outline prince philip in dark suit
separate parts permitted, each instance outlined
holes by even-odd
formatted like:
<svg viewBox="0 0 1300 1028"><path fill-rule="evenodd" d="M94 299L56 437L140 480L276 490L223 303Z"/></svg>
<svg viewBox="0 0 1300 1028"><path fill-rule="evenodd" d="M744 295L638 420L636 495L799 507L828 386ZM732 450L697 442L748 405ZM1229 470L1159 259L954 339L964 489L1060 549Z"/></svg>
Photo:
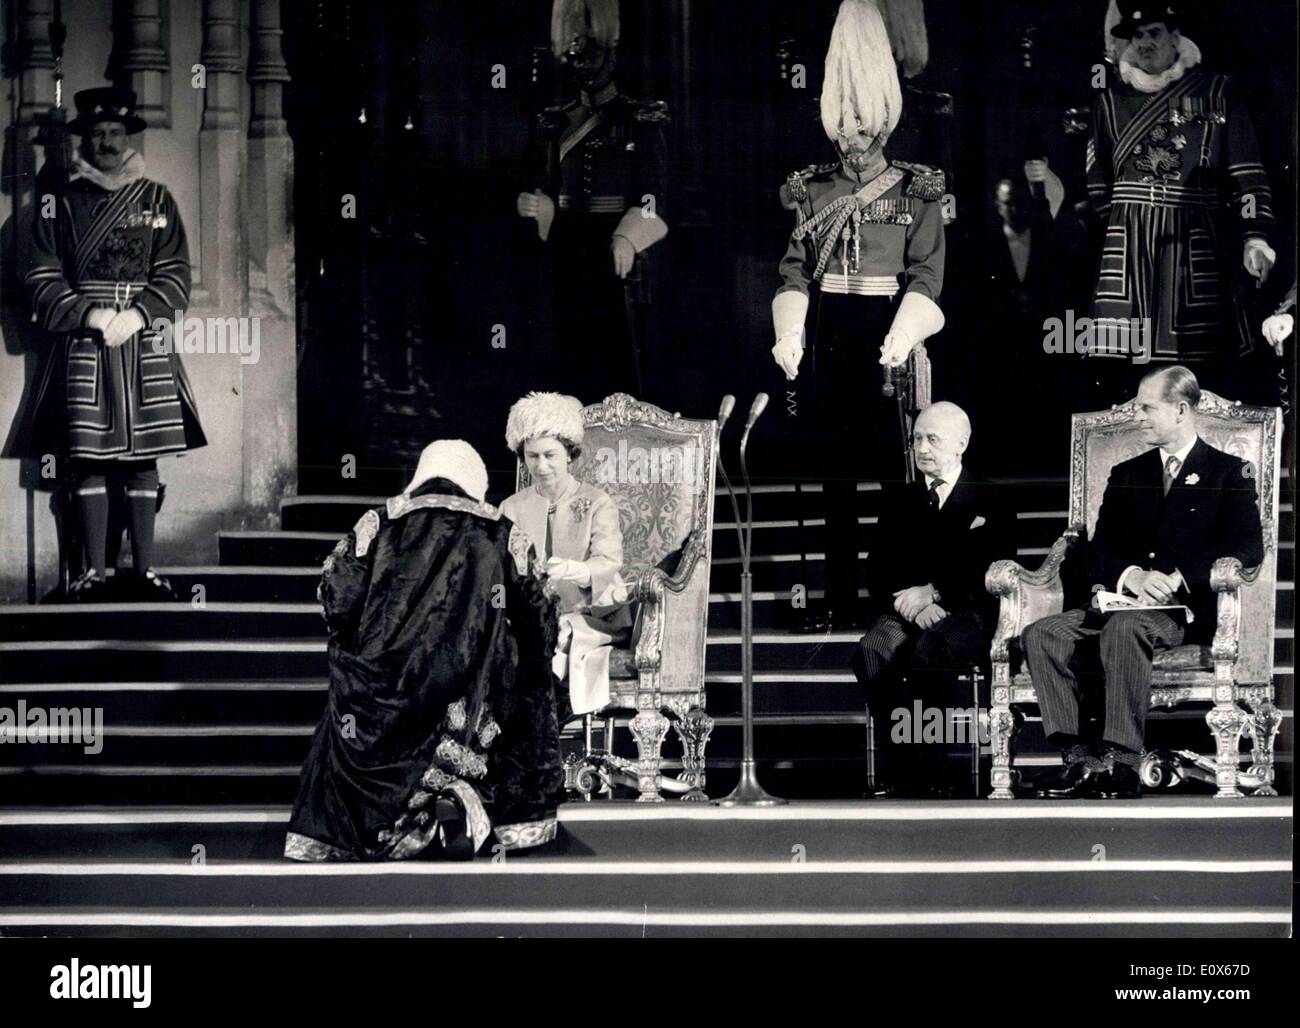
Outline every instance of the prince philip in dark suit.
<svg viewBox="0 0 1300 1028"><path fill-rule="evenodd" d="M943 401L923 410L916 420L913 436L913 456L920 475L915 482L886 488L880 518L865 570L874 614L860 642L853 669L865 689L874 727L878 758L877 777L893 795L923 796L949 793L941 767L951 741L924 737L915 716L917 699L925 711L967 710L973 705L969 685L958 684L956 674L987 663L997 615L996 601L984 590L984 575L992 561L1013 556L1012 520L995 488L964 469L961 459L970 439L970 420L958 406ZM953 718L945 716L942 723L951 728Z"/></svg>
<svg viewBox="0 0 1300 1028"><path fill-rule="evenodd" d="M1028 625L1021 640L1038 695L1047 739L1064 749L1065 767L1039 786L1039 796L1133 798L1141 793L1137 767L1141 759L1155 652L1190 642L1208 642L1213 636L1217 604L1209 582L1214 560L1234 556L1249 568L1262 562L1264 551L1253 469L1241 460L1211 446L1196 436L1194 414L1202 393L1193 373L1177 365L1147 373L1137 389L1137 422L1152 449L1112 468L1089 548L1090 576L1097 589L1121 593L1146 605L1184 605L1193 612L1190 620L1177 610L1125 610L1104 614L1095 608L1070 610ZM1084 725L1079 710L1086 691L1086 675L1100 670L1104 691L1104 716L1099 738Z"/></svg>

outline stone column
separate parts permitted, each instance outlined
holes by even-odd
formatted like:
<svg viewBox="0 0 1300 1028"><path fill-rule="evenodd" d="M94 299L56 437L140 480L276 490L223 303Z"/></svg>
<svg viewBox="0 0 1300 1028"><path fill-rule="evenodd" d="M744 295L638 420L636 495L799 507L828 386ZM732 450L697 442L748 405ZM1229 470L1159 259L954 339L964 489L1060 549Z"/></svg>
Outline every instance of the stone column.
<svg viewBox="0 0 1300 1028"><path fill-rule="evenodd" d="M199 144L201 191L201 234L195 258L195 287L191 307L211 309L227 317L244 313L244 266L241 250L241 227L246 224L241 197L240 173L243 155L243 137L241 121L241 47L238 0L202 0L202 46L200 58L204 80L204 105Z"/></svg>
<svg viewBox="0 0 1300 1028"><path fill-rule="evenodd" d="M137 110L149 128L170 128L171 121L170 64L163 33L162 0L128 0L118 6L114 29L114 60L110 75L115 85L133 90L137 97Z"/></svg>
<svg viewBox="0 0 1300 1028"><path fill-rule="evenodd" d="M23 125L32 125L49 110L54 101L53 73L55 62L49 39L49 28L52 20L53 0L19 0L16 40L16 64L18 76L18 122ZM70 104L70 98L65 97L65 106Z"/></svg>
<svg viewBox="0 0 1300 1028"><path fill-rule="evenodd" d="M282 113L282 93L289 76L282 54L280 0L249 0L249 54L250 114L247 147L247 261L249 313L256 321L260 336L259 362L242 367L242 391L247 429L244 434L244 492L247 524L277 525L279 498L296 492L297 445L295 256L292 211L294 152Z"/></svg>

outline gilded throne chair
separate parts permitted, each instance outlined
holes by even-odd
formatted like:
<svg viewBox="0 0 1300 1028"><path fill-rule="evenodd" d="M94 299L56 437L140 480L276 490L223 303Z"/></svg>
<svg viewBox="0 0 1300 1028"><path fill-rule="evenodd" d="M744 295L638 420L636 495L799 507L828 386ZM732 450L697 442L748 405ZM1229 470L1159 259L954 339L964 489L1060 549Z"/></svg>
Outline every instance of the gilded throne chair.
<svg viewBox="0 0 1300 1028"><path fill-rule="evenodd" d="M1278 487L1280 459L1281 410L1232 403L1206 390L1196 411L1196 431L1206 442L1248 462L1258 494L1265 552L1262 565L1245 569L1237 559L1224 557L1215 562L1210 577L1218 608L1212 645L1183 645L1155 654L1150 707L1171 709L1185 704L1209 704L1206 720L1216 745L1213 759L1187 751L1147 751L1141 767L1142 782L1149 787L1171 784L1186 776L1215 784L1218 798L1240 797L1244 787L1259 795L1274 795L1273 745L1282 719L1274 704L1273 666L1278 542ZM1136 405L1131 401L1102 412L1075 414L1072 420L1068 529L1052 546L1039 569L1031 571L1012 560L997 561L986 574L986 588L1000 599L1000 612L992 648L992 676L989 724L992 747L991 799L1013 799L1013 740L1021 707L1038 704L1034 686L1019 649L1020 634L1031 622L1063 610L1062 567L1073 547L1093 531L1111 467L1150 448L1140 440L1135 423ZM1245 732L1252 738L1249 769L1241 770L1240 742Z"/></svg>
<svg viewBox="0 0 1300 1028"><path fill-rule="evenodd" d="M622 577L637 608L629 646L614 649L610 662L610 705L598 713L605 722L601 752L594 749L591 717L584 719L584 754L566 759L566 786L588 798L595 792L609 792L614 784L629 784L638 790L638 802L663 802L662 791L673 792L685 800L705 800L705 749L714 724L705 711L704 663L708 608L718 427L716 421L686 419L617 392L600 403L583 408L584 450L570 470L579 480L600 487L618 506L624 549ZM614 755L611 744L614 714L632 711L629 726L639 754L635 760ZM661 748L671 726L682 742L682 772L676 776L664 775ZM517 489L532 483L522 461L517 466Z"/></svg>

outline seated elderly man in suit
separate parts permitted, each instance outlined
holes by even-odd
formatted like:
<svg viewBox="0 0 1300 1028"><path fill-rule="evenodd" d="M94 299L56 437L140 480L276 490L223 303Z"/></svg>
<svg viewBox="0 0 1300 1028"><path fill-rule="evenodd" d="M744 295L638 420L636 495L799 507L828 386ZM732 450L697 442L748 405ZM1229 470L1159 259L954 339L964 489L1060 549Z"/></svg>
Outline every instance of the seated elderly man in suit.
<svg viewBox="0 0 1300 1028"><path fill-rule="evenodd" d="M1198 438L1193 417L1202 392L1192 371L1176 365L1150 371L1140 382L1136 397L1138 424L1152 449L1112 468L1089 548L1089 568L1094 604L1041 619L1025 628L1021 640L1037 694L1048 741L1064 749L1064 767L1039 784L1038 795L1046 797L1135 798L1141 795L1139 774L1155 651L1191 642L1209 643L1215 630L1216 598L1210 587L1210 570L1218 557L1237 557L1246 567L1260 564L1264 555L1261 523L1251 466ZM1094 594L1103 589L1124 594L1144 606L1189 608L1190 619L1177 609L1099 611ZM1081 701L1103 698L1087 689L1099 671L1104 699L1104 719L1092 731L1080 713Z"/></svg>
<svg viewBox="0 0 1300 1028"><path fill-rule="evenodd" d="M941 712L944 727L955 728L954 711L972 706L969 686L958 686L957 673L987 662L997 615L996 601L984 589L984 575L992 561L1013 556L1012 519L995 491L964 468L961 460L971 437L970 421L961 407L941 401L920 412L913 431L913 458L920 475L915 482L886 487L880 518L867 562L867 581L875 614L859 644L853 670L864 687L876 734L878 779L892 795L948 795L952 790L943 782L942 766L953 739L935 740L915 719L915 701Z"/></svg>

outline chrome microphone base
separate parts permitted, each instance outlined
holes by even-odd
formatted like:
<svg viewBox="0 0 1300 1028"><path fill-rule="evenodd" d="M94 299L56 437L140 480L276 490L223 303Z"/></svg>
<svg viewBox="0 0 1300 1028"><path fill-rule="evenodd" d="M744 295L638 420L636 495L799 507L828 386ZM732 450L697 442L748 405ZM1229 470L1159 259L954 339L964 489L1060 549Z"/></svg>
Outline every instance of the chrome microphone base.
<svg viewBox="0 0 1300 1028"><path fill-rule="evenodd" d="M751 759L742 760L740 779L734 790L725 797L715 801L718 806L725 807L743 806L766 807L787 804L788 800L768 794L757 781L755 762Z"/></svg>

